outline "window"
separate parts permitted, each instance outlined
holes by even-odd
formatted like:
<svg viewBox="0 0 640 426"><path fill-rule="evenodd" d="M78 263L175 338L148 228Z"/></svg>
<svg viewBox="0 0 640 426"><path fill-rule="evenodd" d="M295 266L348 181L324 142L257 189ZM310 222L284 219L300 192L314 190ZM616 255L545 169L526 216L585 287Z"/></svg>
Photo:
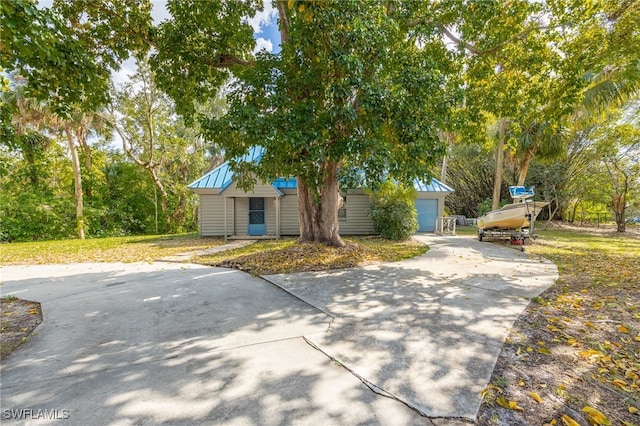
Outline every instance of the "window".
<svg viewBox="0 0 640 426"><path fill-rule="evenodd" d="M249 199L249 210L265 210L264 202L264 198L258 198L252 197L250 198Z"/></svg>
<svg viewBox="0 0 640 426"><path fill-rule="evenodd" d="M347 199L346 194L345 196L341 196L342 200L341 206L338 210L338 219L344 221L346 221L347 217Z"/></svg>

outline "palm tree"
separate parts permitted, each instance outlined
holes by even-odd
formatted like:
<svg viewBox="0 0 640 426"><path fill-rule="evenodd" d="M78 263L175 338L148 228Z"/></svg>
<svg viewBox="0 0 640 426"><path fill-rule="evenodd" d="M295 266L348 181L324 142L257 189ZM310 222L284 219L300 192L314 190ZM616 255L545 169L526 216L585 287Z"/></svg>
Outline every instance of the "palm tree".
<svg viewBox="0 0 640 426"><path fill-rule="evenodd" d="M512 130L513 134L517 143L517 147L514 156L518 164L519 176L517 185L521 186L525 184L526 178L531 160L535 156L542 160L552 160L561 157L565 152L568 135L567 134L567 128L549 120L541 120L533 119L526 122L517 122Z"/></svg>
<svg viewBox="0 0 640 426"><path fill-rule="evenodd" d="M77 150L79 145L84 150L87 168L91 168L91 156L87 138L90 131L100 126L100 121L97 114L76 109L68 118L61 117L52 111L47 103L38 101L28 96L24 88L24 81L17 77L14 82L14 88L3 96L3 101L9 104L13 113L11 119L16 135L14 139L23 153L26 161L33 165L35 154L45 151L50 141L49 134L56 133L63 135L66 140L73 169L76 212L76 224L78 239L84 239L84 206L81 167ZM38 178L34 168L30 178L32 184L37 184Z"/></svg>

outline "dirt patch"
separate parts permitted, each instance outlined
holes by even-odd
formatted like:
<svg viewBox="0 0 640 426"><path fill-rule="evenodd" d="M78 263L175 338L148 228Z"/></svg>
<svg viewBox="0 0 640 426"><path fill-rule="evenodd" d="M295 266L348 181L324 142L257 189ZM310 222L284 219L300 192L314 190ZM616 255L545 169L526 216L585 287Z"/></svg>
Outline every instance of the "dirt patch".
<svg viewBox="0 0 640 426"><path fill-rule="evenodd" d="M12 297L5 297L0 300L0 310L1 314L0 325L0 360L3 360L22 344L26 342L29 336L39 324L43 322L43 317L40 303Z"/></svg>

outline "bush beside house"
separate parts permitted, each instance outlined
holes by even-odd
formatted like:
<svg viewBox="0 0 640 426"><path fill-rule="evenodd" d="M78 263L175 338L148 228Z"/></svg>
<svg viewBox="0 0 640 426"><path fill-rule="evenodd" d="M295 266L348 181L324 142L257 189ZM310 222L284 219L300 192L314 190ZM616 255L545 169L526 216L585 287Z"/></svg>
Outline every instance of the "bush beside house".
<svg viewBox="0 0 640 426"><path fill-rule="evenodd" d="M375 231L384 237L389 239L398 241L405 240L415 234L418 229L418 214L415 206L416 190L412 187L406 187L399 184L397 185L390 181L386 181L377 190L369 190L368 193L371 199L371 205L369 216L374 222Z"/></svg>

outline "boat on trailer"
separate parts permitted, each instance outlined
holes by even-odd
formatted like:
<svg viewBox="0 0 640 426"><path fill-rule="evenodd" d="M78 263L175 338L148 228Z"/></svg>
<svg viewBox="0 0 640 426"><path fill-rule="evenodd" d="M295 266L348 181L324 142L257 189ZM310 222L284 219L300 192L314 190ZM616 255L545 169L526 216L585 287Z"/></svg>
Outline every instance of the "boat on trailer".
<svg viewBox="0 0 640 426"><path fill-rule="evenodd" d="M509 239L512 243L524 245L524 240L533 236L533 226L535 219L545 206L551 203L544 201L534 201L535 192L533 187L527 188L523 186L513 186L508 188L513 202L504 206L498 210L494 210L478 218L478 238L480 242L485 238L502 238Z"/></svg>

